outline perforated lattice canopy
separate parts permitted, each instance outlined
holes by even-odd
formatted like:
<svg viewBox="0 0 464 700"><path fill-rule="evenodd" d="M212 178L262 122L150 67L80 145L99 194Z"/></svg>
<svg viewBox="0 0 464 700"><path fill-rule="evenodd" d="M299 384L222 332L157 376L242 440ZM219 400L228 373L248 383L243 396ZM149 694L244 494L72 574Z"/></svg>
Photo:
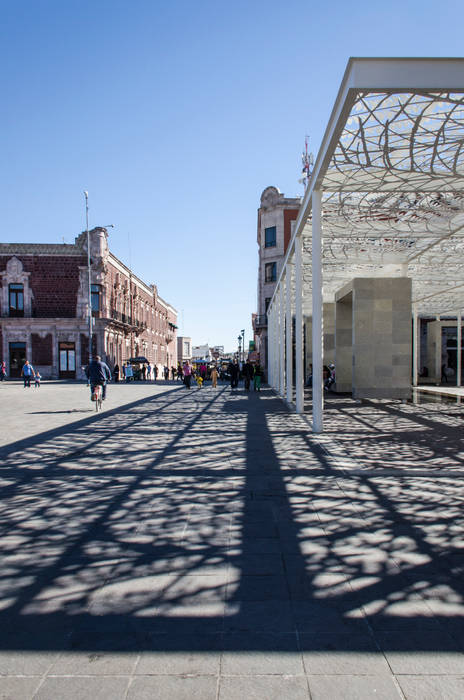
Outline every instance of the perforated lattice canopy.
<svg viewBox="0 0 464 700"><path fill-rule="evenodd" d="M335 292L354 277L407 275L413 280L413 300L420 315L452 313L464 308L464 59L351 59L308 188L322 190L323 260L324 301L333 301ZM308 195L301 225L304 236L304 287L305 309L309 310L311 302L311 203Z"/></svg>

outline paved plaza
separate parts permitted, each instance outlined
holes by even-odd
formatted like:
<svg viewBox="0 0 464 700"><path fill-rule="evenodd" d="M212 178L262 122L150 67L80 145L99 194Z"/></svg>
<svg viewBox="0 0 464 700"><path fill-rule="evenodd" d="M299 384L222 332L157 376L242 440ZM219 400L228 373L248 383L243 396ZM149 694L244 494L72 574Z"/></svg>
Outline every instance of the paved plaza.
<svg viewBox="0 0 464 700"><path fill-rule="evenodd" d="M439 700L464 698L463 408L456 403L356 402L344 396L327 398L324 435L313 436L304 417L291 413L267 387L259 393L232 392L229 386L187 390L175 383L111 385L103 413L96 416L84 385L49 382L37 390L11 382L1 384L1 498L0 698L54 700L146 700L282 700Z"/></svg>

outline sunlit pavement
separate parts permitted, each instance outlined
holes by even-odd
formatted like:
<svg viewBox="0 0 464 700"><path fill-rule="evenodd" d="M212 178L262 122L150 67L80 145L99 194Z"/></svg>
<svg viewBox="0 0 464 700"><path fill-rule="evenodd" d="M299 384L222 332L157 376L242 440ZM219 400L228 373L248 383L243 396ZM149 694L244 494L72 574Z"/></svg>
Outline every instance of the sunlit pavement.
<svg viewBox="0 0 464 700"><path fill-rule="evenodd" d="M304 699L446 699L464 697L464 623L463 450L461 406L430 407L329 398L324 437L313 438L304 419L290 413L269 389L247 394L226 387L193 389L161 384L111 386L103 414L95 415L83 385L56 384L28 390L11 383L0 385L2 403L1 500L0 698L83 699L155 698L179 700Z"/></svg>

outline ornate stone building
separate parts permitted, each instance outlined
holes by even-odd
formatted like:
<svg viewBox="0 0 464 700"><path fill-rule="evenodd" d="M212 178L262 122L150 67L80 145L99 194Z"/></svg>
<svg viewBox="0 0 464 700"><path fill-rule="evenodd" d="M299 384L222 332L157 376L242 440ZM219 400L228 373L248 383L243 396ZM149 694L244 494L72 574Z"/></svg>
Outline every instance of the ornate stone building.
<svg viewBox="0 0 464 700"><path fill-rule="evenodd" d="M267 345L268 341L267 322L267 309L273 294L292 231L292 225L297 217L301 202L300 198L287 198L277 187L269 186L262 192L258 211L257 238L259 259L258 270L257 313L252 315L252 322L254 334L255 347L262 365L267 366Z"/></svg>
<svg viewBox="0 0 464 700"><path fill-rule="evenodd" d="M39 370L44 378L84 378L83 368L88 361L88 295L87 235L84 231L72 244L0 244L0 270L1 288L0 351L6 363L8 376L18 376L26 358ZM153 363L171 366L177 363L177 311L159 296L156 286L146 284L109 251L106 228L97 227L90 232L91 278L91 302L93 322L93 351L101 354L111 367L135 356L144 356Z"/></svg>

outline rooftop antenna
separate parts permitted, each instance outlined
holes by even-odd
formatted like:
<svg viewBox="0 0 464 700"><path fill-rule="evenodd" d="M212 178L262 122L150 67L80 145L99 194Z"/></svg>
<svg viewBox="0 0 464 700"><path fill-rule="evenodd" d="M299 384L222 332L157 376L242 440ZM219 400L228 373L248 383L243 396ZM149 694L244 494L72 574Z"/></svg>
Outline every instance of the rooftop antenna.
<svg viewBox="0 0 464 700"><path fill-rule="evenodd" d="M305 191L307 188L313 167L314 161L314 157L312 152L309 152L308 146L309 144L309 136L305 134L305 149L303 152L301 157L302 161L302 178L298 180L301 185L302 183Z"/></svg>

